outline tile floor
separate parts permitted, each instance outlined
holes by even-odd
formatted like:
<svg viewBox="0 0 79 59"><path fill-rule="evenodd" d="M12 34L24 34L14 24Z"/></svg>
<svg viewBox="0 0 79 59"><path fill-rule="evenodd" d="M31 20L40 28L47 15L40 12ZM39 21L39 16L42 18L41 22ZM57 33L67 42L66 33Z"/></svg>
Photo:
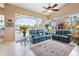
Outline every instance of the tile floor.
<svg viewBox="0 0 79 59"><path fill-rule="evenodd" d="M27 43L27 46L21 45L21 43L18 43L12 42L10 43L5 43L0 45L0 56L34 56L33 52L29 49L29 45Z"/></svg>
<svg viewBox="0 0 79 59"><path fill-rule="evenodd" d="M75 46L71 52L69 56L79 56L79 47L76 43L72 42L70 44Z"/></svg>
<svg viewBox="0 0 79 59"><path fill-rule="evenodd" d="M0 44L0 56L34 56L34 54L30 49L29 47L32 46L30 43L27 43L25 47L22 43L22 46L21 43L11 42L7 42L3 44ZM74 44L75 46L71 52L69 56L79 56L79 46L78 46L72 42L69 44ZM43 42L42 41L42 43L43 43ZM39 42L39 44L40 44L40 43Z"/></svg>

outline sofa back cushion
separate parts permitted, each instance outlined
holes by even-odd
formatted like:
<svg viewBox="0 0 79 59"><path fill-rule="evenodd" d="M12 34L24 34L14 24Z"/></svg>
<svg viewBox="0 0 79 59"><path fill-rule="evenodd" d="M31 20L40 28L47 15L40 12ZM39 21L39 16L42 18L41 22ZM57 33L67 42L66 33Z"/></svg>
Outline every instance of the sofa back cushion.
<svg viewBox="0 0 79 59"><path fill-rule="evenodd" d="M46 33L43 29L39 29L41 30L38 30L38 34L39 36L46 35Z"/></svg>
<svg viewBox="0 0 79 59"><path fill-rule="evenodd" d="M29 32L31 36L35 37L39 35L38 34L37 30L30 30Z"/></svg>
<svg viewBox="0 0 79 59"><path fill-rule="evenodd" d="M30 34L37 34L37 30L30 30Z"/></svg>
<svg viewBox="0 0 79 59"><path fill-rule="evenodd" d="M66 35L71 34L71 31L62 29L58 29L60 30L56 30L56 34L59 35Z"/></svg>
<svg viewBox="0 0 79 59"><path fill-rule="evenodd" d="M71 34L71 31L67 30L62 30L62 34L65 35Z"/></svg>
<svg viewBox="0 0 79 59"><path fill-rule="evenodd" d="M40 36L45 35L45 31L44 33L43 29L37 29L35 30L36 29L32 30L29 31L32 36Z"/></svg>
<svg viewBox="0 0 79 59"><path fill-rule="evenodd" d="M62 30L58 29L60 30L56 30L56 34L58 35L62 35Z"/></svg>

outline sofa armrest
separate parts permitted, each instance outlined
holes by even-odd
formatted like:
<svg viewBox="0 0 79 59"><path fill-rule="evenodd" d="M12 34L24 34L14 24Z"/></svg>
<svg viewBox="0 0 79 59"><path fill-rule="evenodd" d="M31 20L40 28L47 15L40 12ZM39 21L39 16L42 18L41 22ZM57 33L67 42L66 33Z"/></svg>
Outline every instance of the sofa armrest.
<svg viewBox="0 0 79 59"><path fill-rule="evenodd" d="M71 42L71 34L68 34L68 38L70 39Z"/></svg>
<svg viewBox="0 0 79 59"><path fill-rule="evenodd" d="M71 34L68 34L69 37L71 37Z"/></svg>
<svg viewBox="0 0 79 59"><path fill-rule="evenodd" d="M45 31L45 35L48 35L50 33L46 32Z"/></svg>
<svg viewBox="0 0 79 59"><path fill-rule="evenodd" d="M55 35L57 33L53 32L52 35Z"/></svg>

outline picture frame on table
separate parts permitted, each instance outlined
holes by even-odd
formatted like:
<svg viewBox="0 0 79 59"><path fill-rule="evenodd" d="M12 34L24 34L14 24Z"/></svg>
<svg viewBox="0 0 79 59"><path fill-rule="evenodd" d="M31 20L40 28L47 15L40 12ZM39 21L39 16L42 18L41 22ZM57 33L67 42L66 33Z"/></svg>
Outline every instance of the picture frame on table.
<svg viewBox="0 0 79 59"><path fill-rule="evenodd" d="M6 23L6 27L14 27L14 23L13 23L12 19L8 19L8 21Z"/></svg>

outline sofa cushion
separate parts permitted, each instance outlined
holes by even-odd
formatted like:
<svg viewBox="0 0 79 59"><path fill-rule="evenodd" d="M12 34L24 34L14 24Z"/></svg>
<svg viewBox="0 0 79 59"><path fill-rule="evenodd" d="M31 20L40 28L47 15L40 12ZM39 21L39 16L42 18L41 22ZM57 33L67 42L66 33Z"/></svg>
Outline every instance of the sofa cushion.
<svg viewBox="0 0 79 59"><path fill-rule="evenodd" d="M65 35L71 34L72 33L68 30L62 30L62 34Z"/></svg>
<svg viewBox="0 0 79 59"><path fill-rule="evenodd" d="M46 35L48 35L44 32L41 34Z"/></svg>
<svg viewBox="0 0 79 59"><path fill-rule="evenodd" d="M60 37L68 38L68 36L60 35L54 35L53 36L59 37L62 38Z"/></svg>
<svg viewBox="0 0 79 59"><path fill-rule="evenodd" d="M33 34L31 35L35 37L36 36L40 36L37 34Z"/></svg>
<svg viewBox="0 0 79 59"><path fill-rule="evenodd" d="M36 39L40 39L42 37L38 36L36 36L32 38Z"/></svg>
<svg viewBox="0 0 79 59"><path fill-rule="evenodd" d="M37 35L41 36L44 34L40 33Z"/></svg>
<svg viewBox="0 0 79 59"><path fill-rule="evenodd" d="M30 30L30 34L37 34L37 30Z"/></svg>
<svg viewBox="0 0 79 59"><path fill-rule="evenodd" d="M56 30L56 34L58 35L62 35L62 30Z"/></svg>
<svg viewBox="0 0 79 59"><path fill-rule="evenodd" d="M41 29L36 31L39 33L42 33L44 31Z"/></svg>
<svg viewBox="0 0 79 59"><path fill-rule="evenodd" d="M56 34L59 35L66 35L71 34L71 31L62 29L58 29L57 31L56 29Z"/></svg>

